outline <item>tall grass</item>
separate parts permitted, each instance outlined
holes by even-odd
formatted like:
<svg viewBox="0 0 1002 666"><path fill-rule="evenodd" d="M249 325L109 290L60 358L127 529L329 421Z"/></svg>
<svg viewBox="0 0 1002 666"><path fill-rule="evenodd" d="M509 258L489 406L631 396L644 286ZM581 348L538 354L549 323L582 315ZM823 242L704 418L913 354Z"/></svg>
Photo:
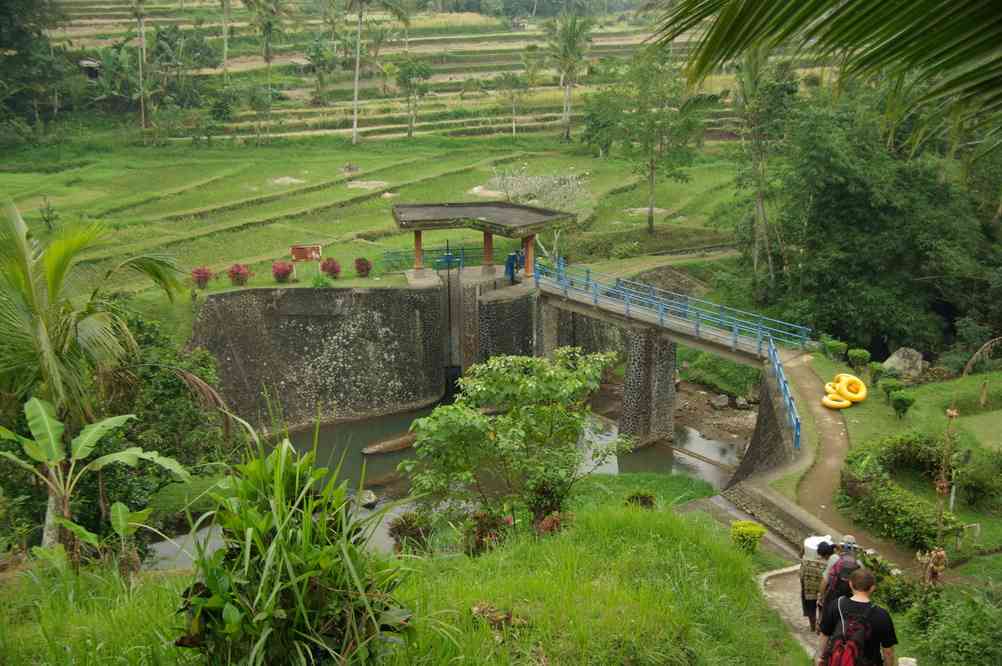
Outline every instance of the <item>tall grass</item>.
<svg viewBox="0 0 1002 666"><path fill-rule="evenodd" d="M415 561L413 574L401 593L402 600L412 604L421 620L417 639L396 657L395 664L441 664L453 662L484 664L538 663L561 664L757 664L772 666L809 663L805 653L792 642L778 617L766 605L755 582L751 561L732 547L706 516L680 516L669 510L651 511L608 504L579 513L570 529L560 536L542 539L526 536L480 559L442 558ZM470 610L482 603L513 614L514 621L494 629Z"/></svg>
<svg viewBox="0 0 1002 666"><path fill-rule="evenodd" d="M78 576L39 564L35 569L6 575L0 582L0 665L44 664L52 666L85 666L100 664L160 665L198 663L197 656L174 647L173 642L181 629L176 612L179 606L180 591L190 583L190 575L150 573L131 581L121 578L114 569L98 568L86 570Z"/></svg>

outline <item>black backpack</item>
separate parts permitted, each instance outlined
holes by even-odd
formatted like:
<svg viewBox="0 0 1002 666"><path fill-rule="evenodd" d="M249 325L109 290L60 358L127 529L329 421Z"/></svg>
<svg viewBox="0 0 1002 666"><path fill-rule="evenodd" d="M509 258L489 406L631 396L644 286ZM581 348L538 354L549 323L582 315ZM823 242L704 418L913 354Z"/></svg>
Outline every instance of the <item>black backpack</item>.
<svg viewBox="0 0 1002 666"><path fill-rule="evenodd" d="M872 635L872 629L869 623L869 618L874 606L870 605L863 615L844 615L840 598L835 601L839 617L839 622L829 642L823 662L827 666L870 666L871 662L867 660L864 651L866 640Z"/></svg>
<svg viewBox="0 0 1002 666"><path fill-rule="evenodd" d="M860 565L853 555L846 555L842 556L833 567L826 596L826 603L836 601L843 596L851 596L852 592L849 583L850 575L855 571L860 568Z"/></svg>

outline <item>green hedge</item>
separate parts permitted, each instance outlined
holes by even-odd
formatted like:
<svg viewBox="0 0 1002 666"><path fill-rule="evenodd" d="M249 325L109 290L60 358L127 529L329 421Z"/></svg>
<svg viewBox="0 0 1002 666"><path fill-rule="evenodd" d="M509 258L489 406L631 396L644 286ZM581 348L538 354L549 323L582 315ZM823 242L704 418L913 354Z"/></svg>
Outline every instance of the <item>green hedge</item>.
<svg viewBox="0 0 1002 666"><path fill-rule="evenodd" d="M918 550L928 550L936 544L938 507L896 484L890 477L889 470L912 469L920 472L932 481L942 456L941 441L934 435L912 432L886 438L859 446L850 451L842 471L839 507L855 521L878 534ZM959 523L952 514L945 513L944 526L948 532L955 530Z"/></svg>

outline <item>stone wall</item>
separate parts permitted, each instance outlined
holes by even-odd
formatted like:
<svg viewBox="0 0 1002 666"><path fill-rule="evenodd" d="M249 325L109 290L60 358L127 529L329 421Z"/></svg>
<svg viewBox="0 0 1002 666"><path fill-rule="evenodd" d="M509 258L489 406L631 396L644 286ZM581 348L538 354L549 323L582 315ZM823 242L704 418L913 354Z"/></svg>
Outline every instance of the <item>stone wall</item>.
<svg viewBox="0 0 1002 666"><path fill-rule="evenodd" d="M444 392L445 347L448 334L441 287L430 288L368 289L248 289L207 296L194 325L193 345L208 349L218 358L221 392L236 413L254 423L268 425L267 406L263 394L266 389L290 428L311 424L319 413L322 419L358 418L401 411L438 401Z"/></svg>
<svg viewBox="0 0 1002 666"><path fill-rule="evenodd" d="M500 355L517 355L532 356L534 352L535 322L538 294L530 283L499 289L482 294L479 298L479 335L478 362Z"/></svg>
<svg viewBox="0 0 1002 666"><path fill-rule="evenodd" d="M733 485L746 479L753 474L770 470L792 461L797 454L793 446L793 437L787 424L786 417L774 375L767 369L763 374L764 381L760 383L758 414L755 429L748 447L742 460L729 485Z"/></svg>

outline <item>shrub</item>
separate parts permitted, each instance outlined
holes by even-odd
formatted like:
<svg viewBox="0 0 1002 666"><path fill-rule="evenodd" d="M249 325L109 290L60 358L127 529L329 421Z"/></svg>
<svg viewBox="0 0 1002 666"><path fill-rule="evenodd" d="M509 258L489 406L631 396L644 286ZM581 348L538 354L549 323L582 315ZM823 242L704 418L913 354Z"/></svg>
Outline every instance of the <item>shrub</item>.
<svg viewBox="0 0 1002 666"><path fill-rule="evenodd" d="M941 597L928 604L914 604L908 620L917 625L924 624L924 630L917 632L919 649L923 657L928 657L928 663L944 666L965 666L969 664L1002 664L1002 643L999 639L999 627L1002 622L1002 608L982 593L974 592L955 598Z"/></svg>
<svg viewBox="0 0 1002 666"><path fill-rule="evenodd" d="M823 341L826 355L833 360L837 361L841 361L845 360L845 356L848 349L848 344L835 339L828 338Z"/></svg>
<svg viewBox="0 0 1002 666"><path fill-rule="evenodd" d="M874 388L878 386L881 379L885 375L883 364L879 362L871 362L866 366L868 367L869 377L871 388Z"/></svg>
<svg viewBox="0 0 1002 666"><path fill-rule="evenodd" d="M421 551L427 549L428 543L432 528L430 519L427 514L410 511L397 516L388 522L388 534L393 539L395 548L399 552L406 549L411 549Z"/></svg>
<svg viewBox="0 0 1002 666"><path fill-rule="evenodd" d="M210 268L203 266L192 269L191 274L192 279L197 288L201 289L205 289L214 276L213 272Z"/></svg>
<svg viewBox="0 0 1002 666"><path fill-rule="evenodd" d="M319 274L314 275L311 283L312 288L319 289L328 288L332 286L332 284L329 278L322 274L318 273Z"/></svg>
<svg viewBox="0 0 1002 666"><path fill-rule="evenodd" d="M864 349L854 348L847 351L847 358L850 365L857 373L861 372L864 367L870 362L870 353Z"/></svg>
<svg viewBox="0 0 1002 666"><path fill-rule="evenodd" d="M284 261L275 261L272 266L272 274L277 283L287 283L289 280L294 268L292 263Z"/></svg>
<svg viewBox="0 0 1002 666"><path fill-rule="evenodd" d="M899 419L903 418L915 402L915 397L901 390L890 393L890 401L896 415Z"/></svg>
<svg viewBox="0 0 1002 666"><path fill-rule="evenodd" d="M354 263L356 274L362 278L368 277L372 269L372 263L366 258L360 257L355 259Z"/></svg>
<svg viewBox="0 0 1002 666"><path fill-rule="evenodd" d="M341 272L341 267L338 261L333 258L328 258L323 260L320 266L320 270L331 279L337 279Z"/></svg>
<svg viewBox="0 0 1002 666"><path fill-rule="evenodd" d="M471 514L464 530L464 551L471 556L476 556L493 549L503 541L506 532L506 528L512 525L511 516L503 516L500 512L485 510Z"/></svg>
<svg viewBox="0 0 1002 666"><path fill-rule="evenodd" d="M570 514L558 512L552 512L546 516L535 525L536 533L542 536L558 533L570 522Z"/></svg>
<svg viewBox="0 0 1002 666"><path fill-rule="evenodd" d="M634 506L646 509L652 509L656 508L656 499L653 494L644 492L634 492L626 498L626 502L627 506Z"/></svg>
<svg viewBox="0 0 1002 666"><path fill-rule="evenodd" d="M245 285L252 274L249 268L245 265L237 263L233 265L228 269L227 273L231 282L235 286L241 286Z"/></svg>
<svg viewBox="0 0 1002 666"><path fill-rule="evenodd" d="M901 487L892 480L888 469L912 469L921 472L931 483L942 457L942 442L934 435L923 433L905 433L856 446L848 454L842 471L839 506L857 522L872 529L878 535L888 537L917 550L928 550L936 544L938 509L933 504ZM943 521L945 533L954 531L958 524L954 516L946 512Z"/></svg>
<svg viewBox="0 0 1002 666"><path fill-rule="evenodd" d="M178 644L204 651L210 663L288 663L294 654L306 661L333 660L341 664L377 661L386 643L385 634L405 629L409 616L392 597L402 578L397 565L366 550L378 513L363 519L357 516L345 481L314 465L314 452L300 455L286 439L265 456L263 452L234 468L224 479L220 492L213 495L224 547L212 554L197 549L194 562L197 581L182 595L189 628Z"/></svg>
<svg viewBox="0 0 1002 666"><path fill-rule="evenodd" d="M730 532L731 539L734 545L740 550L750 555L756 552L760 543L767 530L761 525L753 521L732 521Z"/></svg>
<svg viewBox="0 0 1002 666"><path fill-rule="evenodd" d="M880 388L885 396L885 400L890 404L892 393L898 392L904 389L904 383L897 379L886 378L880 383Z"/></svg>
<svg viewBox="0 0 1002 666"><path fill-rule="evenodd" d="M1002 500L1002 452L978 447L971 450L971 457L969 461L956 469L954 477L958 491L965 502L971 506L988 507Z"/></svg>

